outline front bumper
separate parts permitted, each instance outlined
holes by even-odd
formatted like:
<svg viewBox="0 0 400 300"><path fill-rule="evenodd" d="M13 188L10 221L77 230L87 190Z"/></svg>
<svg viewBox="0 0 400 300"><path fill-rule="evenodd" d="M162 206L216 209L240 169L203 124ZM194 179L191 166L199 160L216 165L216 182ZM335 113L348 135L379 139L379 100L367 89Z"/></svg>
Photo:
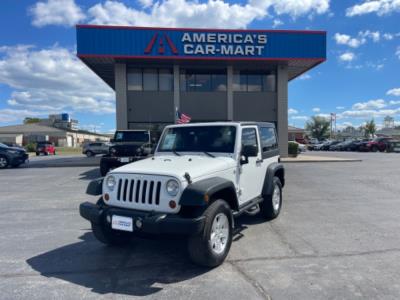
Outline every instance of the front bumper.
<svg viewBox="0 0 400 300"><path fill-rule="evenodd" d="M157 234L189 235L194 235L200 233L204 227L205 216L201 216L196 218L184 218L178 215L167 214L163 213L147 212L106 206L102 206L88 202L85 202L80 205L80 215L91 222L96 223L104 224L111 227L110 223L107 220L107 216L117 215L132 218L134 226L134 233ZM136 225L136 220L141 220L142 225L139 229Z"/></svg>
<svg viewBox="0 0 400 300"><path fill-rule="evenodd" d="M10 163L13 165L18 165L24 163L29 160L29 155L26 153L16 156L13 156L11 159Z"/></svg>

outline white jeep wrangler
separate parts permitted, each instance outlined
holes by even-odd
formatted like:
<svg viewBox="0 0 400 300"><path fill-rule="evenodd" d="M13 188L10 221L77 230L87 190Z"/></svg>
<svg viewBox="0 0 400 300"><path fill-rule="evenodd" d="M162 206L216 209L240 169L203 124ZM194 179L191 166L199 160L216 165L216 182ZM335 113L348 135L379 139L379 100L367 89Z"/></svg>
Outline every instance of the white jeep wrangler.
<svg viewBox="0 0 400 300"><path fill-rule="evenodd" d="M80 205L80 215L91 222L93 233L99 241L111 245L119 245L128 243L132 235L155 234L178 234L188 237L189 255L194 262L204 266L213 267L221 264L228 254L232 240L234 225L234 218L244 213L252 215L259 214L266 219L276 218L280 213L282 202L282 188L284 184L284 167L279 162L279 152L275 128L272 123L240 122L217 122L166 126L153 157L132 163L113 170L106 177L95 180L89 184L87 193L91 195L103 195L96 204L85 202Z"/></svg>

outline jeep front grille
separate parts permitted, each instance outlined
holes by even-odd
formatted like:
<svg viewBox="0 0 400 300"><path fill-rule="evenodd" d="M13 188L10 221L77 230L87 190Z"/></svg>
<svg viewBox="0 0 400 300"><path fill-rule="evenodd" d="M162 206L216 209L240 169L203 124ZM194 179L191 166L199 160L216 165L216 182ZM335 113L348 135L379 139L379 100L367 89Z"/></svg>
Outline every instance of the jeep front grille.
<svg viewBox="0 0 400 300"><path fill-rule="evenodd" d="M125 202L137 203L153 205L159 205L160 203L161 181L146 180L136 179L118 179L117 196L117 200Z"/></svg>

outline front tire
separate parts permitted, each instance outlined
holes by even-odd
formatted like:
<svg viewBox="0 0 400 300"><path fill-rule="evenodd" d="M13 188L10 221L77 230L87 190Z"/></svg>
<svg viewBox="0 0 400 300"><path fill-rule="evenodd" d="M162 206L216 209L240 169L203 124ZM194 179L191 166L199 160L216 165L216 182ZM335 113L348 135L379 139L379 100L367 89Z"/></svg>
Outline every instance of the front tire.
<svg viewBox="0 0 400 300"><path fill-rule="evenodd" d="M281 210L282 202L282 185L280 180L278 177L274 176L272 180L273 187L272 190L272 194L263 196L265 200L260 203L260 212L262 216L269 220L275 219L275 218L279 216Z"/></svg>
<svg viewBox="0 0 400 300"><path fill-rule="evenodd" d="M86 156L89 157L93 157L94 155L95 154L91 151L86 151Z"/></svg>
<svg viewBox="0 0 400 300"><path fill-rule="evenodd" d="M199 235L192 236L188 240L188 248L190 259L195 263L202 266L211 267L215 267L223 263L229 252L231 246L233 233L232 222L232 215L230 206L223 200L216 200L207 208L203 214L205 217L205 222L203 230Z"/></svg>
<svg viewBox="0 0 400 300"><path fill-rule="evenodd" d="M6 156L1 155L0 158L0 169L4 169L8 167L9 163L9 162Z"/></svg>
<svg viewBox="0 0 400 300"><path fill-rule="evenodd" d="M105 244L111 246L122 246L128 244L131 239L131 238L128 233L127 233L120 231L111 229L106 223L105 219L104 221L103 221L99 223L95 223L91 222L91 225L93 233L96 238L96 239ZM96 204L101 206L105 204L102 198L100 198L97 202Z"/></svg>

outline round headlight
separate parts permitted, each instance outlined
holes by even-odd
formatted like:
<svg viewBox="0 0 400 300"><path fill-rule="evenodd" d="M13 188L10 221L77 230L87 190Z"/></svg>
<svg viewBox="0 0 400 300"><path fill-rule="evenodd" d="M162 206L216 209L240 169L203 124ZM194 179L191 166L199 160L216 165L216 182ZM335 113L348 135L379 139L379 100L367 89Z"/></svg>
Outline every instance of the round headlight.
<svg viewBox="0 0 400 300"><path fill-rule="evenodd" d="M167 193L171 196L176 196L178 194L179 190L179 183L175 180L172 179L168 181L166 185L166 189Z"/></svg>
<svg viewBox="0 0 400 300"><path fill-rule="evenodd" d="M107 188L111 191L113 191L116 184L116 180L114 176L111 175L106 178L106 184Z"/></svg>
<svg viewBox="0 0 400 300"><path fill-rule="evenodd" d="M109 148L111 149L109 150L112 155L116 154L117 151L116 148L112 147L113 148Z"/></svg>

